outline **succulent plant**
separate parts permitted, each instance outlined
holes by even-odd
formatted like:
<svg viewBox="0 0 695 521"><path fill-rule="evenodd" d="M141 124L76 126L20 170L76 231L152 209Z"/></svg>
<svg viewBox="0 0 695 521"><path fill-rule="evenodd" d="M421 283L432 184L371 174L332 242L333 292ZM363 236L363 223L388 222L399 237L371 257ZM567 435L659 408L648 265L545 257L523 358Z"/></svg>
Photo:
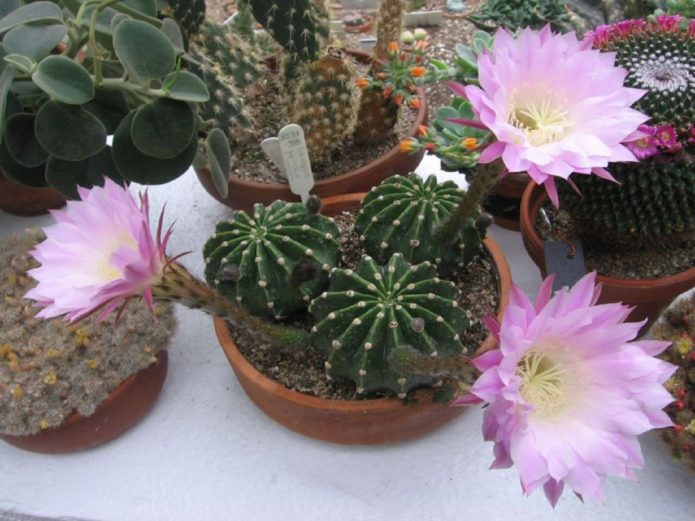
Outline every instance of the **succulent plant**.
<svg viewBox="0 0 695 521"><path fill-rule="evenodd" d="M157 354L165 348L175 328L173 305L156 303L155 310L158 320L154 324L143 302L132 303L121 316L122 326L115 329L110 321L98 322L94 317L79 324L68 326L63 321L37 319L29 301L23 299L24 294L36 284L25 272L38 264L26 252L43 237L37 230L29 230L24 235L5 239L0 248L0 278L3 282L0 296L0 433L17 435L27 435L60 425L74 410L89 416L111 391L130 376L153 363Z"/></svg>
<svg viewBox="0 0 695 521"><path fill-rule="evenodd" d="M677 371L666 384L667 389L673 394L674 401L666 410L674 423L674 427L662 430L662 437L671 446L673 457L683 460L695 471L695 297L691 296L680 300L670 309L666 311L660 320L652 329L651 335L658 339L671 341L671 345L660 357L678 367Z"/></svg>
<svg viewBox="0 0 695 521"><path fill-rule="evenodd" d="M103 183L104 175L120 182L126 180L149 184L168 182L185 172L196 156L202 122L196 112L197 104L209 100L209 91L200 79L182 68L183 38L174 20L157 18L156 2L139 2L136 7L121 1L94 5L68 0L11 3L0 19L0 36L3 60L0 68L0 166L9 178L34 187L52 186L72 197L77 197L76 185L89 186ZM112 146L107 145L107 134L114 134Z"/></svg>
<svg viewBox="0 0 695 521"><path fill-rule="evenodd" d="M353 80L354 68L351 58L339 49L329 48L321 58L307 65L295 82L288 109L290 121L296 122L303 128L311 161L319 163L328 160L332 152L343 144L347 138L353 133L357 116L358 92Z"/></svg>
<svg viewBox="0 0 695 521"><path fill-rule="evenodd" d="M493 30L499 27L504 27L513 31L526 27L534 29L540 29L549 23L555 31L572 30L572 23L564 1L557 0L487 0L482 8L468 18L476 27L486 30Z"/></svg>
<svg viewBox="0 0 695 521"><path fill-rule="evenodd" d="M574 176L574 181L582 195L567 186L561 187L560 197L575 223L579 225L582 236L589 237L607 248L618 249L626 245L650 247L660 247L667 243L695 241L695 174L693 154L695 150L695 83L692 79L692 72L695 68L695 34L690 28L694 23L676 16L662 16L648 20L630 20L597 29L591 36L595 48L616 53L616 61L628 71L625 83L631 87L646 89L647 93L633 106L651 117L649 124L640 128L647 136L629 145L641 161L637 163L617 163L607 168L619 184L607 183L592 176Z"/></svg>
<svg viewBox="0 0 695 521"><path fill-rule="evenodd" d="M405 176L395 176L387 179L367 194L355 223L355 229L359 233L366 253L383 263L396 253L401 253L408 262L417 263L428 261L433 262L443 276L465 265L480 251L481 239L485 233L485 227L480 228L476 222L479 212L475 212L465 224L458 229L452 241L437 240L436 235L438 229L453 216L464 194L452 181L438 183L435 176L429 176L425 182L416 174Z"/></svg>
<svg viewBox="0 0 695 521"><path fill-rule="evenodd" d="M281 318L306 307L309 301L326 287L329 270L336 266L339 259L339 251L336 239L339 233L337 226L328 218L310 211L304 204L277 201L267 207L257 203L252 216L240 211L236 212L232 220L219 223L213 236L209 239L204 248L206 264L205 274L207 282L227 297L238 302L249 311L258 315Z"/></svg>
<svg viewBox="0 0 695 521"><path fill-rule="evenodd" d="M355 270L336 269L331 273L329 290L313 301L309 309L318 322L312 330L312 344L326 356L326 367L330 375L348 377L356 383L358 393L373 391L392 391L402 397L413 387L434 383L435 378L425 375L400 373L393 370L388 360L392 351L407 345L432 357L460 354L463 350L459 334L469 326L466 314L458 305L456 298L459 292L454 283L437 278L436 267L428 262L412 265L405 260L401 254L394 254L383 267L369 257L364 257Z"/></svg>

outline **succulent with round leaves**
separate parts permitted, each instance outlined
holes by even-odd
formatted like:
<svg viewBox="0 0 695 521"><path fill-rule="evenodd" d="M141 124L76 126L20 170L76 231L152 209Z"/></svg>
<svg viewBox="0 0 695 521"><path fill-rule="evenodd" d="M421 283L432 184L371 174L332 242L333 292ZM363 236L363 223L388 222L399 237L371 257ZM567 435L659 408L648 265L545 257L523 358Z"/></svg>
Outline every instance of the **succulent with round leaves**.
<svg viewBox="0 0 695 521"><path fill-rule="evenodd" d="M364 257L355 270L336 269L331 273L329 290L313 301L309 309L317 321L312 331L312 344L325 355L328 375L347 377L356 382L358 394L374 391L395 393L400 397L415 387L435 383L435 376L395 371L389 361L390 353L407 345L432 357L457 355L463 352L459 334L469 326L466 312L459 307L456 300L459 291L453 283L438 278L435 266L428 262L413 265L407 262L401 254L394 254L385 265L380 265L369 257Z"/></svg>
<svg viewBox="0 0 695 521"><path fill-rule="evenodd" d="M367 193L355 223L355 230L359 233L366 253L380 262L385 262L395 253L401 254L410 263L432 262L442 275L447 275L468 263L481 249L481 241L485 234L488 223L484 223L477 208L449 240L437 239L437 231L456 214L464 192L451 181L439 183L434 175L424 180L415 173L408 176L392 176Z"/></svg>
<svg viewBox="0 0 695 521"><path fill-rule="evenodd" d="M139 2L137 7L121 2L86 5L73 0L26 2L13 0L4 3L0 12L0 40L2 44L0 72L0 167L9 178L33 187L51 186L71 197L78 197L76 186L102 184L105 175L119 182L132 181L147 184L161 184L176 178L188 169L199 151L198 132L208 128L197 114L197 105L210 99L208 89L198 77L182 68L183 36L173 19L159 19L155 0ZM230 156L227 148L220 142L207 149L222 163ZM107 145L108 134L113 134L113 144Z"/></svg>
<svg viewBox="0 0 695 521"><path fill-rule="evenodd" d="M277 318L285 317L307 306L310 300L322 291L327 283L329 271L336 266L339 259L338 228L331 219L318 214L303 204L277 201L266 207L256 203L253 216L238 210L230 221L218 223L215 234L208 240L204 248L204 255L206 263L205 275L207 282L228 298L239 303L250 312L258 315Z"/></svg>
<svg viewBox="0 0 695 521"><path fill-rule="evenodd" d="M574 181L581 194L566 186L560 186L561 204L569 211L582 236L590 239L604 249L614 250L629 247L660 248L682 243L691 244L695 242L695 86L691 74L695 67L695 22L675 16L661 16L647 20L631 20L598 28L590 37L595 48L616 53L616 63L627 70L626 85L648 91L633 107L652 117L649 124L639 128L648 135L628 145L641 161L637 163L616 163L607 168L619 184L588 178L594 176L574 176Z"/></svg>

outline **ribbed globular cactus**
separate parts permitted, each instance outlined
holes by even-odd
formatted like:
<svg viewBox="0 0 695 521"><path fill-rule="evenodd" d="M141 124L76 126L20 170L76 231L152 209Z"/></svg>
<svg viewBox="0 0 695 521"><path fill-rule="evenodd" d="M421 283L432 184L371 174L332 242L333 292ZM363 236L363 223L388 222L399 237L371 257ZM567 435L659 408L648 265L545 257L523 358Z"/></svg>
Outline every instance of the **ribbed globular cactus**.
<svg viewBox="0 0 695 521"><path fill-rule="evenodd" d="M280 318L307 306L310 300L325 288L330 270L335 267L339 259L339 247L336 239L340 231L330 218L314 213L302 204L277 201L267 207L256 203L253 216L239 210L230 221L218 223L215 234L208 240L204 248L204 255L206 263L205 276L208 283L219 290L224 296L238 302L245 308L254 314Z"/></svg>
<svg viewBox="0 0 695 521"><path fill-rule="evenodd" d="M388 45L392 42L398 42L400 38L403 22L403 13L404 11L403 0L382 0L379 11L377 23L377 41L375 46L374 53L377 57L385 57L388 53Z"/></svg>
<svg viewBox="0 0 695 521"><path fill-rule="evenodd" d="M407 261L415 263L429 261L435 264L443 276L464 265L480 251L482 238L474 217L462 227L453 242L435 239L435 235L438 229L453 213L461 200L462 192L452 181L438 183L435 176L429 176L426 181L414 173L408 176L394 176L387 179L367 194L355 223L355 229L360 234L365 251L380 262L385 262L395 253L401 253Z"/></svg>
<svg viewBox="0 0 695 521"><path fill-rule="evenodd" d="M285 76L288 81L295 79L299 74L302 65L317 60L321 55L323 40L328 37L328 19L322 4L313 0L248 0L255 18L278 43L283 47L287 54L287 60L285 64Z"/></svg>
<svg viewBox="0 0 695 521"><path fill-rule="evenodd" d="M616 53L616 63L627 70L626 85L648 91L633 107L652 117L640 130L647 136L627 145L641 161L637 163L616 163L607 168L620 184L610 183L593 176L573 176L581 196L568 186L560 186L560 202L569 211L581 234L607 249L619 249L625 246L654 247L695 240L695 172L693 156L695 143L695 24L677 16L661 16L650 20L629 20L599 28L589 36L595 48Z"/></svg>
<svg viewBox="0 0 695 521"><path fill-rule="evenodd" d="M435 266L429 262L412 265L399 254L395 254L384 266L369 257L364 257L355 270L336 269L331 273L329 290L311 302L310 311L318 321L312 330L312 344L324 353L328 375L350 377L356 384L358 393L374 391L392 392L403 398L412 387L434 383L435 377L395 371L389 363L390 352L407 345L432 357L462 354L463 347L460 341L460 333L468 327L467 313L459 307L456 298L460 292L453 283L438 278Z"/></svg>
<svg viewBox="0 0 695 521"><path fill-rule="evenodd" d="M340 147L349 136L353 133L358 112L359 94L354 82L355 70L351 58L339 49L330 48L320 59L308 65L294 84L288 107L290 121L298 124L303 128L311 160L318 163L325 162L333 151Z"/></svg>

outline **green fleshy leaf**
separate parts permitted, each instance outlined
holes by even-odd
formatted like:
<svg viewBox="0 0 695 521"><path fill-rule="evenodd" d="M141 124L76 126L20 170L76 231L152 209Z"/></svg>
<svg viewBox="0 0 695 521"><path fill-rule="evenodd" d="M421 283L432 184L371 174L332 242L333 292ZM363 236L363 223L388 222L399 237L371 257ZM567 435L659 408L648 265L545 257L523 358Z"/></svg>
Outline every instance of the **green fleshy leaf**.
<svg viewBox="0 0 695 521"><path fill-rule="evenodd" d="M79 199L78 186L86 188L104 185L104 177L108 177L124 186L124 181L120 176L112 160L110 147L105 147L98 154L82 161L75 162L61 160L51 156L46 167L46 180L51 187L61 192L69 198L74 199Z"/></svg>
<svg viewBox="0 0 695 521"><path fill-rule="evenodd" d="M6 16L13 11L17 9L21 6L21 0L3 0L0 4L0 20Z"/></svg>
<svg viewBox="0 0 695 521"><path fill-rule="evenodd" d="M164 184L180 176L188 169L196 155L198 145L195 135L181 153L172 159L159 159L143 154L134 144L131 137L130 131L134 113L130 112L122 121L113 136L113 158L119 172L125 179L144 184Z"/></svg>
<svg viewBox="0 0 695 521"><path fill-rule="evenodd" d="M33 82L53 98L66 104L79 105L86 103L94 97L94 86L89 72L80 64L64 56L48 56L40 62L32 77Z"/></svg>
<svg viewBox="0 0 695 521"><path fill-rule="evenodd" d="M146 22L135 20L125 20L116 26L113 37L113 43L116 54L126 68L132 79L140 83L144 84L154 79L161 79L174 69L176 61L176 50L171 42L164 33Z"/></svg>
<svg viewBox="0 0 695 521"><path fill-rule="evenodd" d="M97 117L104 125L108 134L113 134L123 118L128 114L129 110L126 98L121 91L97 88L95 91L95 96L93 100L82 107Z"/></svg>
<svg viewBox="0 0 695 521"><path fill-rule="evenodd" d="M0 20L0 34L1 34L17 26L32 23L49 23L54 22L63 23L63 13L59 6L49 1L40 1L25 5L9 13Z"/></svg>
<svg viewBox="0 0 695 521"><path fill-rule="evenodd" d="M210 94L206 85L198 76L187 71L171 72L164 80L164 84L168 90L167 96L172 99L200 103L206 103L210 98Z"/></svg>
<svg viewBox="0 0 695 521"><path fill-rule="evenodd" d="M47 185L45 178L45 168L42 166L31 168L23 166L16 162L11 156L7 148L6 143L0 143L0 167L7 178L33 188L45 188Z"/></svg>
<svg viewBox="0 0 695 521"><path fill-rule="evenodd" d="M36 137L43 148L51 155L67 161L81 161L96 154L105 146L107 136L105 127L96 116L78 106L64 104L53 100L45 103L37 113L35 127Z"/></svg>
<svg viewBox="0 0 695 521"><path fill-rule="evenodd" d="M178 54L185 52L184 37L178 24L173 18L164 18L162 21L162 25L161 30L171 42Z"/></svg>
<svg viewBox="0 0 695 521"><path fill-rule="evenodd" d="M35 114L16 114L8 118L6 122L6 133L5 137L7 148L12 158L18 163L28 168L34 168L45 164L48 159L48 154L38 142L34 133Z"/></svg>
<svg viewBox="0 0 695 521"><path fill-rule="evenodd" d="M140 107L135 113L130 130L131 138L136 147L144 154L159 159L170 159L180 154L190 142L196 132L196 120L195 113L188 104L184 102L160 98Z"/></svg>
<svg viewBox="0 0 695 521"><path fill-rule="evenodd" d="M8 64L4 64L0 66L1 73L0 71L0 143L3 139L5 126L5 117L7 110L10 89L15 76L16 69L12 66Z"/></svg>
<svg viewBox="0 0 695 521"><path fill-rule="evenodd" d="M8 54L20 54L36 62L49 55L54 48L60 43L67 33L67 27L64 25L46 25L42 26L28 25L22 25L14 28L7 33L3 40L3 44Z"/></svg>
<svg viewBox="0 0 695 521"><path fill-rule="evenodd" d="M213 181L221 197L226 198L228 194L229 181L231 170L231 152L228 140L225 133L220 128L214 128L208 135L205 144L206 151L210 166Z"/></svg>
<svg viewBox="0 0 695 521"><path fill-rule="evenodd" d="M3 57L3 60L8 64L13 66L18 69L22 72L26 74L31 74L35 65L34 61L21 54L11 54Z"/></svg>

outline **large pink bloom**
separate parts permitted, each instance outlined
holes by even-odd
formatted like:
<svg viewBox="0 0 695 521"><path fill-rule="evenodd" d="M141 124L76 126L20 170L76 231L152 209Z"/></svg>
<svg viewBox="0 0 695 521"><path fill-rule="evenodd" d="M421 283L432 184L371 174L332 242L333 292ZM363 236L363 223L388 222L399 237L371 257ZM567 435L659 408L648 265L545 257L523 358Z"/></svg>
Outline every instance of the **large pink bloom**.
<svg viewBox="0 0 695 521"><path fill-rule="evenodd" d="M600 292L593 273L580 280L571 290L563 289L551 298L552 277L543 282L535 307L518 287L514 287L501 326L493 322L490 328L499 335L500 349L479 356L472 362L483 373L471 388L472 397L489 404L484 413L483 432L485 440L495 442L493 468L518 467L524 493L529 494L542 485L549 500L554 506L566 485L579 495L601 499L604 478L610 475L634 479L633 469L642 468L644 464L637 436L651 429L673 425L663 409L673 398L662 385L674 373L675 367L654 357L668 346L668 341L633 341L642 324L623 322L631 309L619 303L595 305ZM471 404L471 397L463 397L458 404Z"/></svg>
<svg viewBox="0 0 695 521"><path fill-rule="evenodd" d="M139 207L128 191L107 178L103 188L79 189L80 201L70 201L64 210L51 211L57 223L45 229L46 238L31 253L41 266L28 272L38 283L25 297L34 300L43 308L36 316L47 318L65 315L68 320L76 321L103 307L102 318L134 296L142 295L151 310L152 306L151 285L160 279L166 262L165 251L169 231L161 241L161 218L156 242L150 230L147 195L143 196Z"/></svg>
<svg viewBox="0 0 695 521"><path fill-rule="evenodd" d="M478 60L480 86L465 86L465 93L480 120L498 139L482 152L480 162L485 163L501 157L508 172L527 172L538 184L544 184L553 202L559 205L553 177L568 179L571 173L593 174L612 179L605 167L616 161L636 161L635 157L623 143L639 136L634 132L649 117L629 107L647 91L624 87L625 70L614 65L616 55L592 49L589 41L581 43L574 34L553 34L548 26L539 32L526 29L515 39L503 28L496 33L491 51L483 53Z"/></svg>

